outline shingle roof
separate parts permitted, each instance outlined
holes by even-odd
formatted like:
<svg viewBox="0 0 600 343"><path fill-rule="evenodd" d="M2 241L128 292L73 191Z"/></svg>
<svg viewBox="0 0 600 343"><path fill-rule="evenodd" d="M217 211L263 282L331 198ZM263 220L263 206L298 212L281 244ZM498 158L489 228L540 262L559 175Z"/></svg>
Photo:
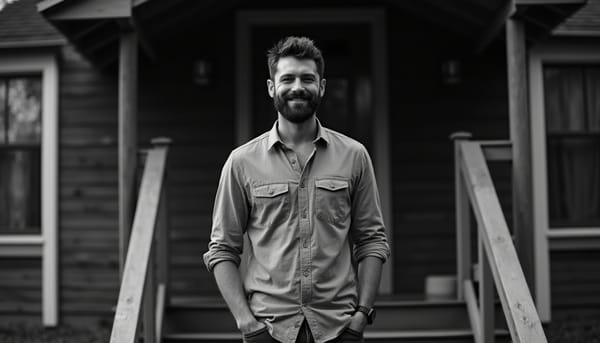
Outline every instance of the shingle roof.
<svg viewBox="0 0 600 343"><path fill-rule="evenodd" d="M600 36L600 0L588 0L587 4L585 5L560 25L553 31L553 35L566 36Z"/></svg>
<svg viewBox="0 0 600 343"><path fill-rule="evenodd" d="M5 47L26 47L45 46L62 44L66 41L63 35L49 23L45 20L37 10L37 4L38 0L19 0L15 2L7 5L0 11L0 48Z"/></svg>

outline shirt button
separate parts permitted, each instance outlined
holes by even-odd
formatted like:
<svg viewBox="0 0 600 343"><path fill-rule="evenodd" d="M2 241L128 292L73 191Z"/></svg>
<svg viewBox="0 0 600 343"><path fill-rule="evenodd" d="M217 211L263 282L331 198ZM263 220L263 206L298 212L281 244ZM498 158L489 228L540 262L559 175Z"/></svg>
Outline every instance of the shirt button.
<svg viewBox="0 0 600 343"><path fill-rule="evenodd" d="M301 326L301 321L300 323L299 321L295 323L295 327L298 328Z"/></svg>
<svg viewBox="0 0 600 343"><path fill-rule="evenodd" d="M307 216L307 211L305 210L303 210L302 214L302 218L306 218Z"/></svg>
<svg viewBox="0 0 600 343"><path fill-rule="evenodd" d="M309 272L308 270L305 270L303 273L304 276L307 277L308 277L310 273Z"/></svg>
<svg viewBox="0 0 600 343"><path fill-rule="evenodd" d="M300 184L300 188L305 188L305 182L301 182Z"/></svg>
<svg viewBox="0 0 600 343"><path fill-rule="evenodd" d="M304 241L303 246L305 248L309 247L308 246L308 241Z"/></svg>
<svg viewBox="0 0 600 343"><path fill-rule="evenodd" d="M296 164L296 161L294 160L291 161L292 164Z"/></svg>

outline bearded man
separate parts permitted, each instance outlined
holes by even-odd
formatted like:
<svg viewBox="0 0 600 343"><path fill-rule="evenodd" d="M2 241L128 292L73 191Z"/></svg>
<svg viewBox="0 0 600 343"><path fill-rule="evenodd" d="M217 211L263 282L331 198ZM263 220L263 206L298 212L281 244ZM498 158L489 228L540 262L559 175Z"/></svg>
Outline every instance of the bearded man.
<svg viewBox="0 0 600 343"><path fill-rule="evenodd" d="M381 265L390 256L372 163L365 147L353 139L322 126L315 115L325 91L324 62L321 51L307 37L287 37L278 42L267 54L270 77L267 81L267 92L273 99L279 117L271 130L234 150L223 167L214 207L212 233L208 251L204 256L205 264L214 274L218 286L246 342L362 342L364 327L374 319L373 305L381 275ZM247 271L242 279L238 270L242 248L249 249ZM244 233L248 236L249 246L244 247Z"/></svg>

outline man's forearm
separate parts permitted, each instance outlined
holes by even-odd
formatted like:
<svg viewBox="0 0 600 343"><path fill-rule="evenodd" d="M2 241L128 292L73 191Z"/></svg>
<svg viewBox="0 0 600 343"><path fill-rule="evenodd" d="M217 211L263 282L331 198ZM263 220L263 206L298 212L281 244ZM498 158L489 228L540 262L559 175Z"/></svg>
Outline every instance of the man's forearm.
<svg viewBox="0 0 600 343"><path fill-rule="evenodd" d="M219 289L235 319L238 327L244 333L253 331L260 328L262 324L258 322L249 308L237 266L232 262L226 260L215 265L213 272Z"/></svg>
<svg viewBox="0 0 600 343"><path fill-rule="evenodd" d="M372 307L376 296L380 281L382 268L382 260L376 257L368 256L361 260L358 265L358 279L359 301L358 305L368 307Z"/></svg>

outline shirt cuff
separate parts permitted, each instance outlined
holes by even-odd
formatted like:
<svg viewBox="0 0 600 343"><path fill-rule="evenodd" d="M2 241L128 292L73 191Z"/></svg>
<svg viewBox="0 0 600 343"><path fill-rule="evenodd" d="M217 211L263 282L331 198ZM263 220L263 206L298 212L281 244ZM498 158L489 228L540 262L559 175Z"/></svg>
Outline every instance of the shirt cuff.
<svg viewBox="0 0 600 343"><path fill-rule="evenodd" d="M388 244L384 242L372 242L359 246L355 246L354 253L356 262L359 262L366 257L376 257L382 260L382 263L386 262L390 255L390 250Z"/></svg>
<svg viewBox="0 0 600 343"><path fill-rule="evenodd" d="M239 255L228 251L224 251L210 251L204 254L203 257L205 265L210 272L213 272L215 265L221 262L228 261L232 261L238 268L241 262L241 259Z"/></svg>

